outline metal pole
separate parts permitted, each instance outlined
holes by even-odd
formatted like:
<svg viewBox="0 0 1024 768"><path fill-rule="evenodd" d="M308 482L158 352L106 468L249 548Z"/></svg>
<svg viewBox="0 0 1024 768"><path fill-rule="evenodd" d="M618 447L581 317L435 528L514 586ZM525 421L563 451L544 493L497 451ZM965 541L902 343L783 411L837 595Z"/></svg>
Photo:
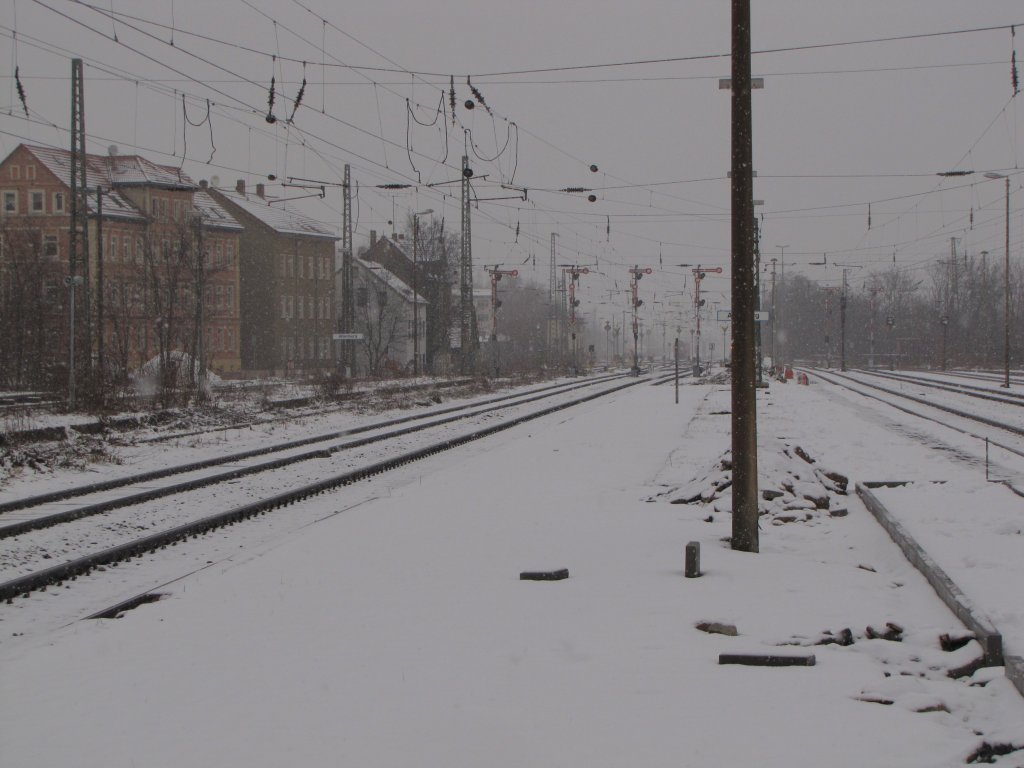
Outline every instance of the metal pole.
<svg viewBox="0 0 1024 768"><path fill-rule="evenodd" d="M104 395L104 334L105 318L104 295L105 288L104 279L103 211L103 188L98 185L96 189L97 205L97 247L98 251L97 264L97 324L98 328L97 341L97 360L98 364L96 398L102 401Z"/></svg>
<svg viewBox="0 0 1024 768"><path fill-rule="evenodd" d="M75 284L80 279L73 275L66 279L70 291L70 332L69 355L69 406L70 410L74 410L76 406L75 354Z"/></svg>
<svg viewBox="0 0 1024 768"><path fill-rule="evenodd" d="M841 365L841 371L847 371L846 354L846 325L847 289L847 274L848 270L844 269L843 274L842 291L840 297L840 315L841 337L841 347L840 351Z"/></svg>
<svg viewBox="0 0 1024 768"><path fill-rule="evenodd" d="M786 349L784 325L784 308L786 300L785 266L784 255L785 248L790 247L787 245L775 246L780 249L780 295L778 304L779 320L778 326L779 342L779 346L778 353L783 363L784 361Z"/></svg>
<svg viewBox="0 0 1024 768"><path fill-rule="evenodd" d="M1004 297L1004 373L1005 377L1003 385L1006 389L1010 387L1010 261L1009 257L1010 241L1010 179L1006 176L1005 183L1005 272Z"/></svg>
<svg viewBox="0 0 1024 768"><path fill-rule="evenodd" d="M754 310L755 306L753 264L753 205L750 0L732 0L732 139L731 208L732 230L731 281L733 311L732 410L732 549L756 553L759 549L758 528L756 387L754 359Z"/></svg>
<svg viewBox="0 0 1024 768"><path fill-rule="evenodd" d="M413 250L413 362L414 377L419 375L418 354L418 271L417 251L418 231L418 214L413 214L414 227Z"/></svg>
<svg viewBox="0 0 1024 768"><path fill-rule="evenodd" d="M679 340L677 336L674 341L674 352L675 374L674 383L675 381L675 403L678 404L679 400Z"/></svg>

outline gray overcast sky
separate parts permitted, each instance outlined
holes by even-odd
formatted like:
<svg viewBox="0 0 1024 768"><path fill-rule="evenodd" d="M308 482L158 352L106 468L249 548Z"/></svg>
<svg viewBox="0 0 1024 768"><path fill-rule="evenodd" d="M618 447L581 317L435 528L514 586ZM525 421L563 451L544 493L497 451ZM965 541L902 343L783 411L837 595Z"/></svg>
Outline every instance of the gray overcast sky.
<svg viewBox="0 0 1024 768"><path fill-rule="evenodd" d="M467 140L479 198L513 196L499 181L528 188L527 199L484 200L474 212L474 263L520 265L523 277L546 285L551 231L559 232L559 261L593 265L579 287L588 315L609 316L626 307L625 295L608 293L628 284L627 265L652 266L656 273L641 285L649 321L671 301L679 314L693 285L681 262L724 267L723 276L705 284L713 300L728 304L730 99L717 80L730 74L730 3L447 0L424 4L401 0L115 0L6 0L0 7L0 149L5 155L22 140L68 147L70 57L86 60L86 124L91 151L104 152L109 144L184 168L194 179L267 181L269 195L302 194L270 183L268 174L339 181L346 162L360 186L356 246L413 210L434 209L452 231L459 230L458 185L425 186L456 178ZM872 268L916 268L948 254L952 236L970 253L1002 252L1004 182L984 179L985 170L1010 174L1015 195L1024 179L1024 109L1012 95L1010 57L1015 43L1024 75L1024 27L1014 39L1009 29L754 54L754 75L765 77L765 89L754 93L755 198L763 201L763 257L779 256L784 245L787 268L836 285L844 262ZM753 0L752 37L755 52L1024 23L1020 0L857 0ZM289 203L340 229L341 190L329 187L327 199ZM514 74L506 72L682 57L685 61ZM1024 207L1018 194L1013 203L1011 254L1021 253ZM468 74L492 111L466 108ZM447 105L448 75L455 75L457 124L453 127ZM26 120L12 77L17 65L32 119ZM275 77L275 125L265 120L271 75ZM555 191L567 187L593 187L597 201ZM202 122L210 99L212 128L184 124L182 94L192 123ZM385 192L374 185L419 181L415 190ZM407 98L420 123L433 123L444 91L444 114L431 126L407 120ZM304 76L307 84L293 123L287 123ZM976 170L967 177L939 178L947 170ZM828 253L828 267L808 265Z"/></svg>

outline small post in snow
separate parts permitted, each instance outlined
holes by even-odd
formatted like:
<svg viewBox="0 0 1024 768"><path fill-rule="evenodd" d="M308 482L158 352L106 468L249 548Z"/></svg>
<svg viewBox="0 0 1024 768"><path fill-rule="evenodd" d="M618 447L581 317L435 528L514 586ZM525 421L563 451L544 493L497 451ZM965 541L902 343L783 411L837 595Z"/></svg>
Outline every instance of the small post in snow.
<svg viewBox="0 0 1024 768"><path fill-rule="evenodd" d="M701 576L700 565L700 542L692 541L685 546L685 566L684 575L688 578L695 578Z"/></svg>

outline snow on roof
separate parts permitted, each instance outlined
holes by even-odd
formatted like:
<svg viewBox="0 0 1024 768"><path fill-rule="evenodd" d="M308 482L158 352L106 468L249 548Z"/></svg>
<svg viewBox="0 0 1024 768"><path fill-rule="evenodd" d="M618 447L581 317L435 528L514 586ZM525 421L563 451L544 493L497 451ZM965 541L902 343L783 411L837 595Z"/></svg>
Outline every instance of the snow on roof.
<svg viewBox="0 0 1024 768"><path fill-rule="evenodd" d="M278 233L337 240L337 236L324 225L311 218L294 211L275 206L260 198L251 198L233 191L217 190L225 198Z"/></svg>
<svg viewBox="0 0 1024 768"><path fill-rule="evenodd" d="M195 192L193 202L194 208L200 215L205 226L221 229L241 231L243 228L233 216L210 195L204 190L200 189Z"/></svg>
<svg viewBox="0 0 1024 768"><path fill-rule="evenodd" d="M144 215L116 190L113 186L104 157L86 154L86 187L94 190L98 187L106 187L103 198L103 210L104 216L144 220ZM71 184L71 154L69 150L24 144L25 148L43 164L57 179L70 188ZM90 215L96 213L97 207L95 194L86 196Z"/></svg>
<svg viewBox="0 0 1024 768"><path fill-rule="evenodd" d="M196 189L197 185L178 168L156 164L138 155L123 156L113 155L100 159L108 165L110 181L114 184L155 186L176 189Z"/></svg>
<svg viewBox="0 0 1024 768"><path fill-rule="evenodd" d="M376 280L384 284L398 293L407 301L412 302L414 293L411 287L392 272L385 267L376 262L369 261L359 257L355 257L353 262L364 270ZM419 294L417 303L423 307L428 303L421 293Z"/></svg>

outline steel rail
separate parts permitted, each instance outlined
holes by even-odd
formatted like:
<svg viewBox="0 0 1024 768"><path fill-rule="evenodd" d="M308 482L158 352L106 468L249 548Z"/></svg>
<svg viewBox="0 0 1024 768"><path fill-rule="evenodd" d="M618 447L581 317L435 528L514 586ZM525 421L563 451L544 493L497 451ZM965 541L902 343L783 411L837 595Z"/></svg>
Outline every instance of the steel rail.
<svg viewBox="0 0 1024 768"><path fill-rule="evenodd" d="M938 390L947 391L979 399L992 401L1015 406L1024 407L1024 394L1014 393L1001 393L989 388L925 378L904 373L896 373L885 371L876 371L864 369L854 369L851 373L874 376L889 380L917 384Z"/></svg>
<svg viewBox="0 0 1024 768"><path fill-rule="evenodd" d="M583 383L564 383L546 386L523 393L503 395L470 404L461 404L432 411L428 414L409 415L305 438L288 441L241 452L183 464L128 476L59 490L0 503L0 513L29 508L56 501L60 501L189 472L197 471L256 457L289 450L414 421L517 398L561 388L566 389L583 386L588 386L621 377L624 373L589 380Z"/></svg>
<svg viewBox="0 0 1024 768"><path fill-rule="evenodd" d="M359 481L515 427L528 422L635 386L643 381L631 377L630 381L565 402L549 406L518 417L392 457L251 503L218 513L54 566L0 584L0 600L12 601L14 597L61 584L66 580L74 580L100 566L112 565L201 534L268 512Z"/></svg>
<svg viewBox="0 0 1024 768"><path fill-rule="evenodd" d="M546 391L534 394L524 393L512 402L503 402L498 404L467 406L454 415L443 416L424 423L405 427L380 435L374 435L248 466L143 491L79 507L0 526L0 540L87 517L255 474L270 471L309 460L331 457L334 453L392 439L502 409L514 407L604 382L603 380L577 383L555 387L555 391ZM420 421L431 419L432 414L415 418Z"/></svg>

